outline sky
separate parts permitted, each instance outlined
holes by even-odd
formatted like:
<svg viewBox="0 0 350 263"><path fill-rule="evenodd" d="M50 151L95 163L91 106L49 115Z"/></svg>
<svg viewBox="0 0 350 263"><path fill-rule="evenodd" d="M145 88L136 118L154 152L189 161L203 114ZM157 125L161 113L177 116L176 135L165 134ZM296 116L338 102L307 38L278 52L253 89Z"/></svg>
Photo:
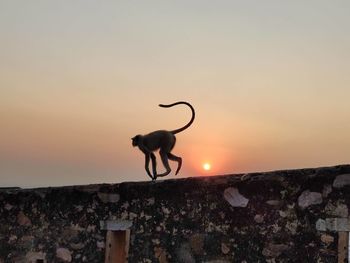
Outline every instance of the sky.
<svg viewBox="0 0 350 263"><path fill-rule="evenodd" d="M164 179L170 179L194 176L229 174L345 164L350 162L350 33L350 2L321 0L299 1L257 0L253 1L192 1L149 1L33 0L0 0L0 187L38 187L150 180L144 169L144 155L130 144L133 136L161 129L173 130L189 122L191 111L183 105L165 109L157 106L178 101L189 101L196 109L196 119L191 127L178 135L173 153L183 158L183 166L179 175L175 176L176 164L172 163L173 172ZM202 167L206 161L212 165L208 172ZM159 172L164 171L159 160Z"/></svg>

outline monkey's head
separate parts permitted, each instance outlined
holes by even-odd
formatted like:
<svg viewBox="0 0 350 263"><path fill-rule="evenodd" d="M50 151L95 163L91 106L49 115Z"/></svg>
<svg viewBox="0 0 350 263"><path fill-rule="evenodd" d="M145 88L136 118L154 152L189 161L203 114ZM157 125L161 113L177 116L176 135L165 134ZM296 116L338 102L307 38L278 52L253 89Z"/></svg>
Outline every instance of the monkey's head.
<svg viewBox="0 0 350 263"><path fill-rule="evenodd" d="M139 140L141 137L141 135L136 135L136 136L132 138L132 146L134 146L134 147L139 145Z"/></svg>

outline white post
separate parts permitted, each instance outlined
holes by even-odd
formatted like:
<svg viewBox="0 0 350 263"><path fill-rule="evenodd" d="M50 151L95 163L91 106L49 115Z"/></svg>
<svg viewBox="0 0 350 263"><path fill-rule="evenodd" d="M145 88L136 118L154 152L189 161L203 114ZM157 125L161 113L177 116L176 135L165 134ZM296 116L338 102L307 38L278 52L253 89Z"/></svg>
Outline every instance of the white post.
<svg viewBox="0 0 350 263"><path fill-rule="evenodd" d="M100 221L100 226L102 230L107 230L106 237L105 263L125 263L129 261L127 259L128 255L130 235L130 229L132 225L132 221L122 220L108 220L106 221Z"/></svg>
<svg viewBox="0 0 350 263"><path fill-rule="evenodd" d="M348 262L350 262L350 218L326 218L325 220L322 219L318 219L316 223L316 229L320 231L328 231L337 232L338 234L338 263L343 263L347 259Z"/></svg>
<svg viewBox="0 0 350 263"><path fill-rule="evenodd" d="M350 232L348 232L348 262L350 262Z"/></svg>

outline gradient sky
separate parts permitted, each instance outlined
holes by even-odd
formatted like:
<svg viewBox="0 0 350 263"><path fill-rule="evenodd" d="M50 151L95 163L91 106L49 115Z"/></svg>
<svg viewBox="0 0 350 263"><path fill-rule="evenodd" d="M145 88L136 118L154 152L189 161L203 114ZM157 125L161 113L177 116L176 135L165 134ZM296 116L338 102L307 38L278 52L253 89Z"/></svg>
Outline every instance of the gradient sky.
<svg viewBox="0 0 350 263"><path fill-rule="evenodd" d="M190 119L190 111L184 105L168 109L158 108L158 104L186 100L194 105L198 115L192 127L178 135L174 153L183 157L184 162L180 177L324 166L350 162L350 1L260 1L110 1L66 0L54 1L0 0L0 186L30 187L149 180L144 170L144 158L139 151L131 146L131 137L159 129L173 129L183 126ZM211 162L213 170L204 172L201 165L206 161ZM166 178L175 178L173 173Z"/></svg>

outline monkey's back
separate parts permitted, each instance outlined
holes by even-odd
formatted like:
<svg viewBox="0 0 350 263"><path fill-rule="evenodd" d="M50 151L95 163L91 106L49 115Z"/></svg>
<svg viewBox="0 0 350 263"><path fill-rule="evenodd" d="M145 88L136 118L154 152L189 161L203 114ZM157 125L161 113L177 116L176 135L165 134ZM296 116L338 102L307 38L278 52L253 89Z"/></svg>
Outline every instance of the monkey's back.
<svg viewBox="0 0 350 263"><path fill-rule="evenodd" d="M176 140L175 135L170 132L170 131L163 130L159 130L150 133L144 136L144 144L150 151L154 151L159 149L163 149L164 150L169 151L174 147Z"/></svg>

